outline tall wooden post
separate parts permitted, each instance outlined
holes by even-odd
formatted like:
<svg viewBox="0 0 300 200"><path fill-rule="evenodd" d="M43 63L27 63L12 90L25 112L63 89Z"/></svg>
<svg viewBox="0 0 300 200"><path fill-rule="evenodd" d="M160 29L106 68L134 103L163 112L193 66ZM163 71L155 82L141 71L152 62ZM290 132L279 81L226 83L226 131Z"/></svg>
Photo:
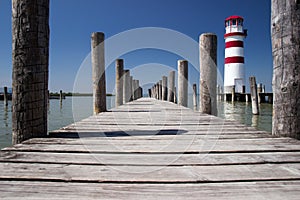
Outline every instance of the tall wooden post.
<svg viewBox="0 0 300 200"><path fill-rule="evenodd" d="M231 94L231 101L234 102L235 100L235 86L232 86L231 91L232 89Z"/></svg>
<svg viewBox="0 0 300 200"><path fill-rule="evenodd" d="M7 106L8 104L8 92L7 87L4 87L4 106Z"/></svg>
<svg viewBox="0 0 300 200"><path fill-rule="evenodd" d="M62 90L60 90L59 99L60 97L60 102L62 102L63 98L63 94Z"/></svg>
<svg viewBox="0 0 300 200"><path fill-rule="evenodd" d="M280 136L287 136L300 139L300 80L300 5L300 0L272 0L272 13L271 17L273 62L273 109L272 134Z"/></svg>
<svg viewBox="0 0 300 200"><path fill-rule="evenodd" d="M12 85L13 89L12 106L12 138L13 144L19 143L27 139L35 137L43 137L47 135L47 103L48 81L49 46L49 0L12 0L12 52L13 76Z"/></svg>
<svg viewBox="0 0 300 200"><path fill-rule="evenodd" d="M207 114L217 115L216 91L217 81L217 36L212 33L205 33L200 35L199 41L200 55L200 111Z"/></svg>
<svg viewBox="0 0 300 200"><path fill-rule="evenodd" d="M130 101L130 95L131 97L130 90L130 85L131 87L130 80L130 70L124 70L123 81L123 103L126 103Z"/></svg>
<svg viewBox="0 0 300 200"><path fill-rule="evenodd" d="M162 99L163 101L167 101L168 89L168 81L166 76L163 76L162 79Z"/></svg>
<svg viewBox="0 0 300 200"><path fill-rule="evenodd" d="M187 107L188 99L188 62L185 60L179 60L178 63L178 104L183 106Z"/></svg>
<svg viewBox="0 0 300 200"><path fill-rule="evenodd" d="M134 97L133 95L133 100L137 100L139 97L139 90L138 92L139 84L139 80L133 80L133 88L132 86L133 90Z"/></svg>
<svg viewBox="0 0 300 200"><path fill-rule="evenodd" d="M105 69L104 42L105 38L104 33L100 32L93 32L91 36L91 49L92 71L93 93L93 114L97 114L101 112L105 112L107 110L106 105L106 84Z"/></svg>
<svg viewBox="0 0 300 200"><path fill-rule="evenodd" d="M175 71L171 71L169 72L168 85L168 101L173 102L174 102L174 98L175 84Z"/></svg>
<svg viewBox="0 0 300 200"><path fill-rule="evenodd" d="M134 77L130 76L129 85L129 89L130 97L129 101L133 101L134 94L133 93L133 78Z"/></svg>
<svg viewBox="0 0 300 200"><path fill-rule="evenodd" d="M159 80L159 100L162 100L162 80Z"/></svg>
<svg viewBox="0 0 300 200"><path fill-rule="evenodd" d="M174 99L173 101L176 105L177 103L177 90L175 85L174 90Z"/></svg>
<svg viewBox="0 0 300 200"><path fill-rule="evenodd" d="M116 71L116 86L115 99L115 103L116 107L117 107L123 104L123 79L124 63L123 59L117 59L115 63Z"/></svg>
<svg viewBox="0 0 300 200"><path fill-rule="evenodd" d="M136 84L135 82L135 90L136 96L135 94L136 98L137 99L138 99L142 96L140 96L140 92L139 88L140 88L139 80L135 80Z"/></svg>
<svg viewBox="0 0 300 200"><path fill-rule="evenodd" d="M257 88L256 81L255 77L251 77L249 78L250 86L251 97L252 107L252 114L257 115L259 114L258 100L257 93Z"/></svg>
<svg viewBox="0 0 300 200"><path fill-rule="evenodd" d="M156 88L156 99L159 99L159 82L157 82L155 86Z"/></svg>
<svg viewBox="0 0 300 200"><path fill-rule="evenodd" d="M195 84L193 84L193 107L196 112L197 109L197 85Z"/></svg>

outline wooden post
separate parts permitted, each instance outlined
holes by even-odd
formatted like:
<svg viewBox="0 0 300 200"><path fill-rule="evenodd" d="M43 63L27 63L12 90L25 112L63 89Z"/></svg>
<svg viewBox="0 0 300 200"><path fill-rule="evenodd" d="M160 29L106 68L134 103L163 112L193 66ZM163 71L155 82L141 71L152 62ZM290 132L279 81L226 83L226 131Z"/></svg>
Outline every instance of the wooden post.
<svg viewBox="0 0 300 200"><path fill-rule="evenodd" d="M258 100L257 93L257 88L256 81L255 77L251 77L249 78L250 86L251 95L252 109L252 114L257 115L259 114Z"/></svg>
<svg viewBox="0 0 300 200"><path fill-rule="evenodd" d="M140 87L138 89L139 94L139 98L142 98L143 96L143 89L144 88Z"/></svg>
<svg viewBox="0 0 300 200"><path fill-rule="evenodd" d="M262 93L262 84L260 83L261 84L257 84L257 88L258 98L258 102L260 105L262 101L260 93Z"/></svg>
<svg viewBox="0 0 300 200"><path fill-rule="evenodd" d="M12 0L12 55L13 73L12 86L13 90L12 103L12 142L14 145L30 138L47 136L47 103L48 81L49 46L49 0Z"/></svg>
<svg viewBox="0 0 300 200"><path fill-rule="evenodd" d="M193 105L195 112L197 109L197 88L196 84L193 84Z"/></svg>
<svg viewBox="0 0 300 200"><path fill-rule="evenodd" d="M123 81L123 103L126 103L130 101L130 95L131 97L130 90L130 70L124 70Z"/></svg>
<svg viewBox="0 0 300 200"><path fill-rule="evenodd" d="M235 86L232 86L231 99L232 102L236 101L235 100Z"/></svg>
<svg viewBox="0 0 300 200"><path fill-rule="evenodd" d="M199 44L200 48L200 111L207 114L217 115L216 89L217 81L217 36L212 33L205 33L200 35L200 40Z"/></svg>
<svg viewBox="0 0 300 200"><path fill-rule="evenodd" d="M167 86L168 82L167 78L168 77L164 76L162 78L162 99L163 101L167 101L168 89L168 84Z"/></svg>
<svg viewBox="0 0 300 200"><path fill-rule="evenodd" d="M136 87L136 80L134 79L132 79L132 99L133 101L136 100L136 91L135 93Z"/></svg>
<svg viewBox="0 0 300 200"><path fill-rule="evenodd" d="M177 90L175 86L174 89L174 99L173 101L176 105L177 103Z"/></svg>
<svg viewBox="0 0 300 200"><path fill-rule="evenodd" d="M139 82L138 80L133 80L133 100L137 100L139 98L138 94Z"/></svg>
<svg viewBox="0 0 300 200"><path fill-rule="evenodd" d="M156 85L156 99L159 99L159 82L157 82Z"/></svg>
<svg viewBox="0 0 300 200"><path fill-rule="evenodd" d="M183 106L187 107L188 99L188 62L185 60L179 60L178 63L178 104Z"/></svg>
<svg viewBox="0 0 300 200"><path fill-rule="evenodd" d="M242 87L242 93L246 93L246 88L244 84Z"/></svg>
<svg viewBox="0 0 300 200"><path fill-rule="evenodd" d="M152 96L152 89L148 89L148 95L150 99Z"/></svg>
<svg viewBox="0 0 300 200"><path fill-rule="evenodd" d="M92 71L93 93L93 113L96 114L107 111L106 104L106 85L105 68L104 47L104 42L105 38L104 33L100 32L93 32L91 36L91 49Z"/></svg>
<svg viewBox="0 0 300 200"><path fill-rule="evenodd" d="M8 92L7 87L4 87L4 106L8 106Z"/></svg>
<svg viewBox="0 0 300 200"><path fill-rule="evenodd" d="M248 94L245 94L245 102L249 102Z"/></svg>
<svg viewBox="0 0 300 200"><path fill-rule="evenodd" d="M174 102L174 98L175 84L175 71L171 71L169 72L168 87L168 99L166 99L170 102Z"/></svg>
<svg viewBox="0 0 300 200"><path fill-rule="evenodd" d="M123 59L117 59L115 63L116 69L116 84L115 101L115 106L117 107L123 104L123 79L124 63Z"/></svg>
<svg viewBox="0 0 300 200"><path fill-rule="evenodd" d="M293 137L294 138L300 139L300 83L300 15L300 0L272 0L272 13L271 17L273 62L273 110L272 131L273 135Z"/></svg>
<svg viewBox="0 0 300 200"><path fill-rule="evenodd" d="M129 89L130 97L129 101L133 101L134 94L133 93L133 78L134 77L130 76L129 85Z"/></svg>
<svg viewBox="0 0 300 200"><path fill-rule="evenodd" d="M136 94L136 99L137 99L141 98L140 93L140 88L139 90L140 87L139 80L136 80L136 90L135 88Z"/></svg>
<svg viewBox="0 0 300 200"><path fill-rule="evenodd" d="M159 80L159 100L162 100L162 80Z"/></svg>
<svg viewBox="0 0 300 200"><path fill-rule="evenodd" d="M59 97L60 99L61 104L63 99L63 94L62 90L60 90L60 95Z"/></svg>

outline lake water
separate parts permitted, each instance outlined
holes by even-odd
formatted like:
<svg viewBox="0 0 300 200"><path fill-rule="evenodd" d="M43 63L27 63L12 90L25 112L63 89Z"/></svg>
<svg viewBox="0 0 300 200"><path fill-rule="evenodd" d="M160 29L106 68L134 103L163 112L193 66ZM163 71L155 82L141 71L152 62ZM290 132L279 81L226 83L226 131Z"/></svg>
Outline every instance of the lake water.
<svg viewBox="0 0 300 200"><path fill-rule="evenodd" d="M92 97L68 97L60 104L60 100L50 100L50 104L48 122L48 131L56 130L62 127L70 124L74 122L88 117L92 115ZM232 103L230 102L218 102L218 116L224 118L239 121L247 125L256 127L261 130L265 130L271 132L272 122L272 104L261 104L260 106L261 114L258 116L252 116L251 109L251 103L237 102ZM0 149L11 145L11 103L9 100L9 105L6 107L4 106L3 101L0 101ZM107 97L107 109L114 107L114 97ZM188 107L192 108L192 98L189 96ZM74 111L71 110L73 106Z"/></svg>

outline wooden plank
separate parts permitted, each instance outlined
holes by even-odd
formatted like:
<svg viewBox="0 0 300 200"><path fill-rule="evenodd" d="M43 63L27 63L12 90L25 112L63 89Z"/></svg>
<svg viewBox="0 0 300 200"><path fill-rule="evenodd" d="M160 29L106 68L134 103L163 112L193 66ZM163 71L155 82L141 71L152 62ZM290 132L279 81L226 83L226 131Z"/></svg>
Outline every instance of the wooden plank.
<svg viewBox="0 0 300 200"><path fill-rule="evenodd" d="M298 181L286 182L278 182L278 185L271 182L235 183L219 184L186 184L182 185L166 184L114 184L80 183L35 182L16 182L18 181L4 182L0 181L0 197L3 199L18 199L26 197L32 199L83 199L129 199L138 200L146 198L151 199L203 199L207 200L224 199L243 199L247 200L260 199L272 199L276 200L289 199L298 199L300 193L299 188L300 183ZM36 191L32 191L32 188L36 188Z"/></svg>
<svg viewBox="0 0 300 200"><path fill-rule="evenodd" d="M59 181L92 182L98 182L135 183L189 183L226 182L255 181L300 180L300 164L263 164L241 165L226 165L204 166L129 166L84 165L62 164L40 164L36 163L32 164L28 163L0 163L0 180L22 180Z"/></svg>
<svg viewBox="0 0 300 200"><path fill-rule="evenodd" d="M171 166L208 165L235 165L239 164L241 165L260 164L300 163L300 152L283 152L261 153L233 153L211 154L133 154L114 154L76 153L60 153L38 152L15 152L12 151L8 152L0 152L0 162L34 163L64 164L101 165L134 165L159 166L173 165Z"/></svg>
<svg viewBox="0 0 300 200"><path fill-rule="evenodd" d="M236 152L269 152L292 151L300 151L300 141L282 138L247 139L219 140L217 138L214 140L177 140L176 136L172 141L162 140L155 141L131 140L126 141L122 140L110 140L108 137L107 140L99 140L94 142L93 140L80 140L82 144L31 144L19 144L12 147L9 147L2 149L8 151L40 151L63 152L94 152L103 153L107 152L136 153L163 153L161 152L170 153L197 153Z"/></svg>
<svg viewBox="0 0 300 200"><path fill-rule="evenodd" d="M180 199L184 199L189 200L193 199L204 200L231 200L239 199L248 200L258 199L263 200L280 200L285 199L294 200L298 200L300 195L300 181L259 182L220 183L200 184L114 184L92 183L72 183L52 182L4 181L0 181L0 199L15 199L15 200L27 198L28 199L51 199L55 200L60 199L104 199L108 200L123 199L138 200L147 198L152 200L163 199L169 200Z"/></svg>

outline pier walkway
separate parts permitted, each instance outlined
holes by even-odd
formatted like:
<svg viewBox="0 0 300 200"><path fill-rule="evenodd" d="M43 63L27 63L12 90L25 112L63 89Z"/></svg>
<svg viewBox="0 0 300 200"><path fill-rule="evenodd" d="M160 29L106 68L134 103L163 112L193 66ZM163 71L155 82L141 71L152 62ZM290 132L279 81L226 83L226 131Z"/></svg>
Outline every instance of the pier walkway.
<svg viewBox="0 0 300 200"><path fill-rule="evenodd" d="M288 138L274 138L269 133L245 126L237 122L225 120L212 116L199 113L172 103L146 98L142 98L111 110L83 120L51 133L49 138L35 138L2 150L0 154L0 199L153 199L274 199L299 199L300 193L300 141Z"/></svg>

